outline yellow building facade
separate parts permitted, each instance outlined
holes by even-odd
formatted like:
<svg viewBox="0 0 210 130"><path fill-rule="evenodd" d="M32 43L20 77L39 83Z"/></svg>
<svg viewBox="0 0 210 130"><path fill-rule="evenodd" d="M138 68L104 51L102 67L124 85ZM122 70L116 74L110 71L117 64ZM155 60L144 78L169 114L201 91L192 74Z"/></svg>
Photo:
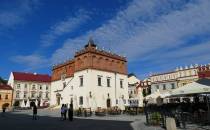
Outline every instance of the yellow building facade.
<svg viewBox="0 0 210 130"><path fill-rule="evenodd" d="M10 108L12 105L12 100L13 88L12 90L11 86L4 84L0 84L0 111L5 105L5 107Z"/></svg>

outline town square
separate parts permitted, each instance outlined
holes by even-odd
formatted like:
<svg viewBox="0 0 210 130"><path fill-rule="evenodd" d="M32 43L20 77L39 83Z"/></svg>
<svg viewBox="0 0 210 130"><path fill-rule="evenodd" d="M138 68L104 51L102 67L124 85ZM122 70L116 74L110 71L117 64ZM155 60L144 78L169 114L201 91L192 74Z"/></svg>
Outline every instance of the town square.
<svg viewBox="0 0 210 130"><path fill-rule="evenodd" d="M30 129L51 130L71 129L78 130L88 129L93 130L177 130L210 130L210 32L210 1L206 0L107 0L76 0L63 0L59 1L39 0L0 0L0 49L1 53L0 72L0 128L4 130L26 130Z"/></svg>

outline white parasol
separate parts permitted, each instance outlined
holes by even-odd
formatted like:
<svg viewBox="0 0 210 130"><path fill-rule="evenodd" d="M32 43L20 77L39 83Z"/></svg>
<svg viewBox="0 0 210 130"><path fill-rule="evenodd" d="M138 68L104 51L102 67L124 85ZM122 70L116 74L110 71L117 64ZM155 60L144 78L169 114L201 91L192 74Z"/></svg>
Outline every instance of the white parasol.
<svg viewBox="0 0 210 130"><path fill-rule="evenodd" d="M21 103L21 108L25 108L26 107L25 102L23 99Z"/></svg>
<svg viewBox="0 0 210 130"><path fill-rule="evenodd" d="M97 110L97 103L94 95L91 99L90 97L91 103L91 108L93 111Z"/></svg>
<svg viewBox="0 0 210 130"><path fill-rule="evenodd" d="M36 98L35 105L38 106L38 100Z"/></svg>
<svg viewBox="0 0 210 130"><path fill-rule="evenodd" d="M44 106L43 105L43 100L41 98L40 103L40 107Z"/></svg>
<svg viewBox="0 0 210 130"><path fill-rule="evenodd" d="M27 108L31 107L30 106L30 102L28 98L26 105Z"/></svg>
<svg viewBox="0 0 210 130"><path fill-rule="evenodd" d="M74 99L73 104L74 109L78 109L77 96L75 94L73 101Z"/></svg>
<svg viewBox="0 0 210 130"><path fill-rule="evenodd" d="M121 110L125 110L125 107L124 102L122 98L120 98L119 101L119 107Z"/></svg>

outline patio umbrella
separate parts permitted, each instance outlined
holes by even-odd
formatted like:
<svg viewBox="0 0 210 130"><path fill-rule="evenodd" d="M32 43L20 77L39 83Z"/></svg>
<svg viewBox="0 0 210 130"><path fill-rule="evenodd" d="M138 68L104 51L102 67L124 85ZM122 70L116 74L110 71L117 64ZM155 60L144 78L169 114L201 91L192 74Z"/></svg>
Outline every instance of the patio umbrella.
<svg viewBox="0 0 210 130"><path fill-rule="evenodd" d="M38 106L38 100L36 98L35 105Z"/></svg>
<svg viewBox="0 0 210 130"><path fill-rule="evenodd" d="M124 102L122 98L120 98L119 101L119 107L121 110L125 110L125 107Z"/></svg>
<svg viewBox="0 0 210 130"><path fill-rule="evenodd" d="M30 106L30 102L28 98L26 105L27 108L31 107Z"/></svg>
<svg viewBox="0 0 210 130"><path fill-rule="evenodd" d="M145 98L148 102L148 104L156 104L157 103L156 100L158 96L159 98L160 94L159 90L155 92L145 97Z"/></svg>
<svg viewBox="0 0 210 130"><path fill-rule="evenodd" d="M111 106L113 106L113 107L118 105L116 103L117 99L113 98L113 100L111 100Z"/></svg>
<svg viewBox="0 0 210 130"><path fill-rule="evenodd" d="M99 107L104 108L106 108L106 103L104 95L102 95L100 105L99 103Z"/></svg>
<svg viewBox="0 0 210 130"><path fill-rule="evenodd" d="M78 107L77 98L75 94L73 101L74 99L73 103L74 109L78 109Z"/></svg>
<svg viewBox="0 0 210 130"><path fill-rule="evenodd" d="M206 94L210 93L210 79L208 79L202 78L204 79L200 79L196 81L183 86L183 87L178 88L174 90L171 92L171 96L181 96L185 95L200 94L204 94L208 95ZM208 100L206 100L206 104L207 104L209 119L210 117L210 108Z"/></svg>
<svg viewBox="0 0 210 130"><path fill-rule="evenodd" d="M91 109L93 109L93 111L97 110L97 103L94 95L91 99Z"/></svg>
<svg viewBox="0 0 210 130"><path fill-rule="evenodd" d="M173 90L171 93L171 96L188 95L193 94L199 94L210 93L210 79L200 79L200 80L193 82L178 88Z"/></svg>
<svg viewBox="0 0 210 130"><path fill-rule="evenodd" d="M86 98L86 106L84 107L89 108L90 108L90 100L88 96Z"/></svg>
<svg viewBox="0 0 210 130"><path fill-rule="evenodd" d="M160 92L158 91L155 92L151 94L146 96L145 99L147 100L153 98L151 99L155 99L160 96Z"/></svg>
<svg viewBox="0 0 210 130"><path fill-rule="evenodd" d="M142 92L140 92L137 96L139 103L139 107L143 107L143 102L144 98Z"/></svg>
<svg viewBox="0 0 210 130"><path fill-rule="evenodd" d="M21 103L21 108L25 108L26 107L25 102L23 99Z"/></svg>
<svg viewBox="0 0 210 130"><path fill-rule="evenodd" d="M43 105L43 100L41 98L40 103L41 108Z"/></svg>

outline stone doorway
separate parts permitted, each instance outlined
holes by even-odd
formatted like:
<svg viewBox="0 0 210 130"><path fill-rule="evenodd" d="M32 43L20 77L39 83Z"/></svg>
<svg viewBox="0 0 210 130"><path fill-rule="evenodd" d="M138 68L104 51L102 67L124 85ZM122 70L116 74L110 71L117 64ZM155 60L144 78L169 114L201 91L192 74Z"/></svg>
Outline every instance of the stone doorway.
<svg viewBox="0 0 210 130"><path fill-rule="evenodd" d="M111 106L111 99L109 97L107 100L107 108L110 108Z"/></svg>

